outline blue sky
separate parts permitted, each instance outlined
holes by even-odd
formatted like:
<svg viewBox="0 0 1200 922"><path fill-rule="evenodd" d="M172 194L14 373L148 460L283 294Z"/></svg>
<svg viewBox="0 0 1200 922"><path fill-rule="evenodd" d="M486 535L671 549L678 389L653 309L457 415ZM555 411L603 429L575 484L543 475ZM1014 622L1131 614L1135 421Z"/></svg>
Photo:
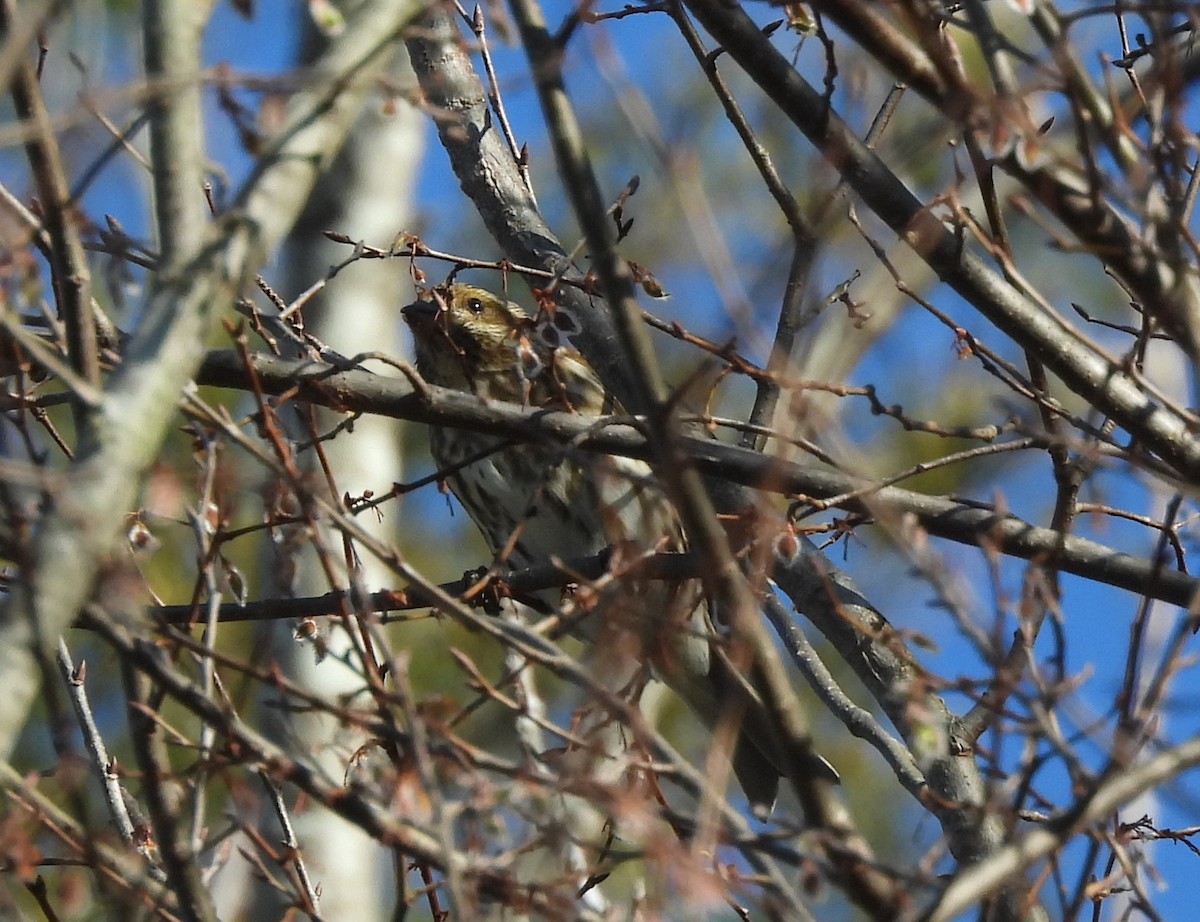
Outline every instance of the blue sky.
<svg viewBox="0 0 1200 922"><path fill-rule="evenodd" d="M1078 721L1107 709L1121 679L1120 668L1135 596L1067 576L1064 629L1069 641L1068 670L1091 673L1078 694ZM922 401L935 408L947 373L963 387L984 386L977 370L963 368L944 332L912 310L868 351L849 379L854 383L874 382L904 395L918 416ZM872 541L851 544L844 564L896 625L927 634L938 646L926 654L931 667L945 675L980 674L983 669L942 612L930 607L931 591L908 573L904 562ZM208 63L225 62L236 72L271 74L290 63L296 43L296 4L287 0L258 0L254 22L240 19L226 2L217 4L205 44ZM433 245L451 250L471 239L461 231L474 221L430 131L430 145L418 185L425 238ZM687 248L681 245L654 270L674 298L649 307L716 338L729 330L722 315L708 306L716 303L714 283L679 253ZM655 78L656 68L683 58L668 41L666 26L646 16L614 24L610 34L621 46L629 76L645 90L668 95L685 92L684 80ZM76 30L66 41L86 50L94 85L118 86L137 75L136 22L109 15L102 31ZM768 306L782 284L783 268L762 267L752 257L779 235L778 218L764 224L749 207L725 227L744 290L760 292ZM999 491L1013 510L1042 525L1049 516L1048 463L1043 456L1006 465L993 484L976 485L975 499L993 500ZM126 161L113 164L84 201L89 215L113 214L136 236L147 233L143 177ZM619 146L600 161L606 187L614 191L634 172L646 179L629 212L652 228L655 204L670 193L650 149L633 142ZM499 47L496 55L509 112L519 138L544 155L539 115L519 50ZM1172 889L1158 905L1165 912L1185 913L1197 858L1184 847L1160 844L1152 855ZM938 545L985 616L995 605L986 563L977 548ZM1080 533L1141 556L1150 554L1155 537L1138 525L1109 518L1080 522ZM621 125L608 89L581 64L570 73L571 86L581 91L584 112L594 124ZM1146 484L1121 468L1098 476L1106 502L1149 513L1154 503ZM210 97L211 156L236 184L250 166ZM1168 737L1193 733L1188 717L1200 693L1194 666L1180 673L1168 712ZM1159 826L1193 825L1200 811L1186 777L1154 806ZM563 221L564 207L554 188L554 170L545 157L535 165L540 195L552 220ZM859 413L846 425L851 435L872 441L889 435L886 426ZM987 328L947 291L934 289L932 298L979 329ZM1000 569L1002 585L1011 598L1019 592L1023 564L1007 560ZM834 256L825 260L821 285L845 278L854 261ZM0 174L11 184L21 151L0 153ZM74 72L63 66L64 85L50 87L62 100L72 97L78 86L64 79ZM686 139L685 126L666 123L663 130L669 139ZM563 2L548 4L548 19L555 24L568 6ZM653 245L636 231L628 243L632 250ZM730 144L728 133L715 128L707 137ZM1046 786L1056 799L1066 796L1058 781ZM1069 276L1058 284L1066 299L1075 280ZM1050 637L1042 635L1037 653L1048 654ZM445 508L442 499L430 495L430 510ZM915 377L931 382L930 390L913 387ZM103 136L94 129L85 129L89 139ZM786 133L786 126L768 125L769 130ZM98 7L89 7L89 16L102 17ZM840 546L831 555L843 564ZM19 182L9 187L24 195Z"/></svg>

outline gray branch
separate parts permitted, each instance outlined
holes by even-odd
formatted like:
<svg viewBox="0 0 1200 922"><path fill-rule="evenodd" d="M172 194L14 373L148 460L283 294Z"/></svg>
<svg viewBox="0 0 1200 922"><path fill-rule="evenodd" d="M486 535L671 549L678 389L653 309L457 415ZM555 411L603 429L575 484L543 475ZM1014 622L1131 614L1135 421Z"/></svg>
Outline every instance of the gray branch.
<svg viewBox="0 0 1200 922"><path fill-rule="evenodd" d="M989 547L1023 560L1052 556L1063 571L1185 607L1200 587L1196 578L1095 542L1034 525L1008 513L894 487L873 490L870 482L834 471L818 469L713 440L686 437L682 442L689 457L702 472L730 483L783 493L825 498L870 491L840 504L846 511L913 515L931 535L975 546L985 537ZM262 352L250 355L253 376L266 394L281 394L299 385L302 400L345 411L375 414L535 441L548 438L588 450L648 459L649 451L645 436L625 418L615 418L613 424L597 428L595 419L571 413L533 409L427 385L418 391L408 379L384 377L360 368L342 368L322 362L278 359ZM246 390L251 389L251 375L233 350L215 350L208 355L198 372L197 383ZM774 575L778 578L802 566L818 568L817 590L826 589L837 568L814 551L821 564L780 560ZM844 593L839 604L867 605L848 583L838 583ZM831 604L801 594L801 610L812 618L811 606ZM795 576L788 585L796 592Z"/></svg>
<svg viewBox="0 0 1200 922"><path fill-rule="evenodd" d="M417 4L379 0L365 5L317 66L314 85L292 96L279 136L258 164L230 211L207 229L199 250L177 263L180 271L157 279L126 357L106 389L94 439L81 445L45 520L39 525L29 556L0 619L0 672L6 676L6 694L0 710L0 755L10 753L39 688L32 647L49 650L86 601L101 560L111 552L144 473L153 462L174 421L177 398L200 364L209 331L294 219L320 169L336 151L360 105L370 79L384 60L381 53L416 12Z"/></svg>

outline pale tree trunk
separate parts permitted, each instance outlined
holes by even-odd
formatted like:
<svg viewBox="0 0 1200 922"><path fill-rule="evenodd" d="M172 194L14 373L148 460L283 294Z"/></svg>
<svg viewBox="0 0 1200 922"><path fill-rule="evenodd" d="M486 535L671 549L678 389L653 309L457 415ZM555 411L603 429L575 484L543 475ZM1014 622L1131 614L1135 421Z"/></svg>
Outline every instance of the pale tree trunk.
<svg viewBox="0 0 1200 922"><path fill-rule="evenodd" d="M335 163L321 180L290 237L284 255L282 294L291 300L326 276L328 268L349 256L349 249L322 236L329 229L383 247L412 223L414 180L423 151L423 116L407 102L377 94L371 98ZM371 922L389 917L394 886L387 852L357 827L324 809L311 807L292 816L312 879L320 886L322 918ZM313 298L303 310L306 332L346 357L371 350L401 357L409 347L401 332L398 308L413 298L403 260L360 261ZM401 478L400 420L365 415L354 423L354 439L332 439L323 446L340 492L354 495L384 491ZM263 623L264 644L292 681L330 701L362 688L362 677L338 659L350 646L343 630L321 626L329 654L320 659L311 644L294 641L290 623ZM305 748L329 778L337 783L348 777L348 763L367 737L360 731L341 726L328 714L281 714L275 724L280 737ZM319 595L331 589L307 546L290 565L268 560L277 548L266 548L266 571L279 578L278 595ZM371 555L361 555L357 579L369 590L391 585L390 572ZM413 84L406 51L400 46L384 77L402 86ZM270 918L279 898L262 887L251 917ZM366 516L363 525L382 537L395 529L394 520ZM318 424L325 432L341 417L321 411ZM327 546L341 559L340 537L326 533ZM318 42L306 41L301 67L314 57ZM310 437L293 414L295 438L302 441ZM304 454L312 469L312 452ZM286 566L296 567L289 579Z"/></svg>

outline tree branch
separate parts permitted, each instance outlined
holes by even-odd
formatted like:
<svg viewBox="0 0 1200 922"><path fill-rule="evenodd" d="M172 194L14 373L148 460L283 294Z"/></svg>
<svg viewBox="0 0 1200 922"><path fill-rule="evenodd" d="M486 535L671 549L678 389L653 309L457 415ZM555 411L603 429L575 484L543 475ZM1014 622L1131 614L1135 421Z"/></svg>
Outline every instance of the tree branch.
<svg viewBox="0 0 1200 922"><path fill-rule="evenodd" d="M106 392L96 439L82 446L46 519L40 525L29 556L0 619L0 670L12 680L0 711L0 753L10 753L39 687L30 646L50 649L88 598L100 560L114 544L142 477L154 460L174 420L176 401L203 358L205 341L213 324L294 219L319 170L341 143L385 47L417 11L416 5L377 1L359 9L362 19L335 41L316 70L321 77L314 89L293 95L281 132L246 183L233 208L205 233L203 245L174 276L158 280L149 297L142 323ZM74 579L62 579L62 561L71 561Z"/></svg>
<svg viewBox="0 0 1200 922"><path fill-rule="evenodd" d="M1064 571L1186 607L1200 585L1190 574L1169 570L1095 542L1036 526L1008 513L893 487L875 490L869 481L788 461L708 439L683 438L683 449L703 473L737 484L787 495L799 494L821 499L855 493L839 505L841 509L868 514L885 509L896 516L913 515L930 534L972 546L986 540L988 547L1025 560L1053 555ZM263 353L252 353L253 372L265 393L275 395L294 393L306 401L344 411L369 413L535 441L548 438L587 450L648 459L650 452L644 434L617 417L613 425L597 426L596 419L567 412L535 410L428 385L419 393L408 379L383 377L359 368L346 369L320 362L279 359ZM209 352L196 377L201 384L250 390L251 378L234 350ZM825 574L834 566L824 563Z"/></svg>

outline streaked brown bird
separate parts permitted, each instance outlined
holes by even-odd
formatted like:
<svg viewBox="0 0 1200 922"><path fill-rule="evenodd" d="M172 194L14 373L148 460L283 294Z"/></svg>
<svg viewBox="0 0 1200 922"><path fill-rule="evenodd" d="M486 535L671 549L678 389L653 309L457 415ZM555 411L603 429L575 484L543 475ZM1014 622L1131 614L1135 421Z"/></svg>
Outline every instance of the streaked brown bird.
<svg viewBox="0 0 1200 922"><path fill-rule="evenodd" d="M495 552L514 567L525 567L559 558L593 555L614 544L636 552L683 549L684 539L677 515L645 462L613 456L588 455L559 446L525 443L502 448L446 476L449 486ZM479 287L459 283L437 288L402 311L414 334L418 372L430 384L533 407L558 409L594 416L621 411L581 354L561 344L519 306ZM577 633L600 644L631 635L640 649L639 656L711 729L737 695L727 660L713 653L718 636L707 616L698 579L674 584L624 584L606 596ZM766 710L757 696L750 696L733 756L734 773L756 811L770 810L777 792L781 766ZM445 427L431 427L430 445L435 464L447 470L497 444L496 437ZM836 781L835 771L820 759L810 769ZM559 593L546 592L539 599L551 609L561 604Z"/></svg>

